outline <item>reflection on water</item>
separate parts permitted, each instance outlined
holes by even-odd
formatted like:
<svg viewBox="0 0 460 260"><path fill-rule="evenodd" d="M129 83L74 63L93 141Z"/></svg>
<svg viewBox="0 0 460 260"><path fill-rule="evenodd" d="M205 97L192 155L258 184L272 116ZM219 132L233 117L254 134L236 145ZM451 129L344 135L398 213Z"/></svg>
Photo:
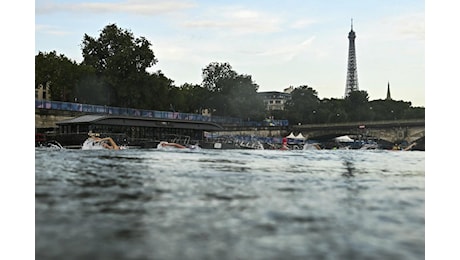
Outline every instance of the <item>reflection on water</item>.
<svg viewBox="0 0 460 260"><path fill-rule="evenodd" d="M56 150L36 149L36 188L35 186L36 259L424 259L424 236L424 152L361 151L355 150L304 151L232 150L221 151L211 150L187 151L135 150L108 151Z"/></svg>

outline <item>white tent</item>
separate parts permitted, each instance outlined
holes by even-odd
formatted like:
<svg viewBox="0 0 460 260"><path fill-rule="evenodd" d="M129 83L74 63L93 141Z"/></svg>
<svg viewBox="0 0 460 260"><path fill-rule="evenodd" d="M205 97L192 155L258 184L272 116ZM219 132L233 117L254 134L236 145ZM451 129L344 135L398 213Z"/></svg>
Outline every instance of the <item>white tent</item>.
<svg viewBox="0 0 460 260"><path fill-rule="evenodd" d="M296 138L293 133L292 131L287 137L286 135L286 138L295 139Z"/></svg>
<svg viewBox="0 0 460 260"><path fill-rule="evenodd" d="M342 136L340 136L333 139L337 142L354 142L354 140L353 139L346 135Z"/></svg>
<svg viewBox="0 0 460 260"><path fill-rule="evenodd" d="M299 133L295 138L296 139L305 140L305 137L301 134L303 133Z"/></svg>

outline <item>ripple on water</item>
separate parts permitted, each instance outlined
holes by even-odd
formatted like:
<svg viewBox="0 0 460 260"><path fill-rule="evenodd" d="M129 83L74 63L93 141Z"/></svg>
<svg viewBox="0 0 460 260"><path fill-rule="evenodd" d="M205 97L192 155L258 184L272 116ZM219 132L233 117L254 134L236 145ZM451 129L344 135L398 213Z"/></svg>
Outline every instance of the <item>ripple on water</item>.
<svg viewBox="0 0 460 260"><path fill-rule="evenodd" d="M192 152L130 149L121 151L85 151L73 150L61 151L35 150L35 189L36 257L46 259L149 259L153 256L162 259L424 259L424 203L424 153L377 151L303 151L201 150Z"/></svg>

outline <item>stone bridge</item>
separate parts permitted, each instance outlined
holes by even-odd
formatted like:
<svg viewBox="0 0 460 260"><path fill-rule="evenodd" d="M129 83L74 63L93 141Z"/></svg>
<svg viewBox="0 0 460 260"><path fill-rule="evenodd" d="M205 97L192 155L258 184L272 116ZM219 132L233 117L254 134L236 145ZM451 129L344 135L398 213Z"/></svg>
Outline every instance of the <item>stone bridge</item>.
<svg viewBox="0 0 460 260"><path fill-rule="evenodd" d="M381 121L358 122L346 123L322 124L317 124L295 125L290 127L294 134L302 133L302 135L308 139L319 140L323 140L345 135L348 135L353 138L364 137L368 137L383 140L392 143L400 143L404 141L411 143L425 137L425 119L415 119L413 120L403 120Z"/></svg>

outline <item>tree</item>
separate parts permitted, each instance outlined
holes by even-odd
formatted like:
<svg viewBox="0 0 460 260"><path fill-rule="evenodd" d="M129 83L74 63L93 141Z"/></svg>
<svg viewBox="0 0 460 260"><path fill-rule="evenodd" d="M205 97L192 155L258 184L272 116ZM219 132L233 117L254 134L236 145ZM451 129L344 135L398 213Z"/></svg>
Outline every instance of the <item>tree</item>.
<svg viewBox="0 0 460 260"><path fill-rule="evenodd" d="M410 111L411 106L410 102L399 101L393 100L376 100L369 102L369 104L373 111L375 116L374 120L394 120L410 118L415 118L411 116L409 118L405 116L410 114L405 111ZM422 117L417 117L420 118Z"/></svg>
<svg viewBox="0 0 460 260"><path fill-rule="evenodd" d="M171 91L174 87L173 85L173 81L165 76L160 70L150 75L145 76L145 83L139 82L138 86L140 93L139 101L140 99L144 105L142 108L158 110L164 110L169 111L171 106L172 100L174 100L174 96L171 96Z"/></svg>
<svg viewBox="0 0 460 260"><path fill-rule="evenodd" d="M337 99L333 98L329 99L326 98L320 101L319 111L317 113L318 123L329 123L346 122L349 120L349 116L345 108L345 99Z"/></svg>
<svg viewBox="0 0 460 260"><path fill-rule="evenodd" d="M201 114L202 110L210 108L210 107L207 101L210 96L210 90L199 85L186 83L179 87L180 91L184 97L183 104L180 105L181 110L188 113L196 113Z"/></svg>
<svg viewBox="0 0 460 260"><path fill-rule="evenodd" d="M222 92L227 101L227 114L230 116L237 117L250 120L262 120L264 117L265 111L265 106L262 99L257 95L257 91L259 86L253 82L251 76L247 75L237 75L232 79L225 82L229 85L223 84L224 87Z"/></svg>
<svg viewBox="0 0 460 260"><path fill-rule="evenodd" d="M412 119L425 118L425 109L422 107L411 107L407 109L406 109L403 114L403 118L406 119Z"/></svg>
<svg viewBox="0 0 460 260"><path fill-rule="evenodd" d="M45 86L48 84L50 85L51 99L59 101L73 101L74 95L74 88L78 81L81 75L77 63L71 60L62 54L57 55L55 51L47 53L39 52L35 57L35 87L41 85Z"/></svg>
<svg viewBox="0 0 460 260"><path fill-rule="evenodd" d="M110 100L108 94L109 92L108 87L102 77L97 75L94 68L90 66L84 65L79 65L80 77L75 87L74 94L77 102L82 103L93 104L108 105Z"/></svg>
<svg viewBox="0 0 460 260"><path fill-rule="evenodd" d="M361 121L368 120L372 117L369 104L369 97L367 91L351 91L345 99L345 109L349 117L349 121Z"/></svg>
<svg viewBox="0 0 460 260"><path fill-rule="evenodd" d="M106 95L110 98L109 105L128 106L134 107L136 104L136 99L139 95L141 86L135 85L144 80L144 76L147 74L146 69L154 65L157 61L153 52L150 48L151 44L145 37L135 38L130 31L121 29L114 24L108 24L101 32L97 39L89 36L86 33L82 42L83 65L91 66L95 69L97 77L105 81L103 85L107 86L109 93Z"/></svg>
<svg viewBox="0 0 460 260"><path fill-rule="evenodd" d="M320 101L317 95L317 91L306 85L302 85L294 89L291 94L291 100L289 100L286 106L288 113L288 119L290 122L305 123L312 123L318 121L317 114L319 110Z"/></svg>
<svg viewBox="0 0 460 260"><path fill-rule="evenodd" d="M234 79L236 77L237 73L234 71L229 63L225 63L211 62L207 67L202 70L202 74L203 78L202 85L210 91L213 92L220 92L223 90L221 84L222 80L230 79Z"/></svg>
<svg viewBox="0 0 460 260"><path fill-rule="evenodd" d="M236 117L253 120L258 119L263 119L265 110L263 102L257 95L258 85L253 82L251 76L247 75L240 75L234 71L229 63L221 63L213 62L203 69L203 77L202 86L210 91L209 105L214 114L224 116Z"/></svg>

